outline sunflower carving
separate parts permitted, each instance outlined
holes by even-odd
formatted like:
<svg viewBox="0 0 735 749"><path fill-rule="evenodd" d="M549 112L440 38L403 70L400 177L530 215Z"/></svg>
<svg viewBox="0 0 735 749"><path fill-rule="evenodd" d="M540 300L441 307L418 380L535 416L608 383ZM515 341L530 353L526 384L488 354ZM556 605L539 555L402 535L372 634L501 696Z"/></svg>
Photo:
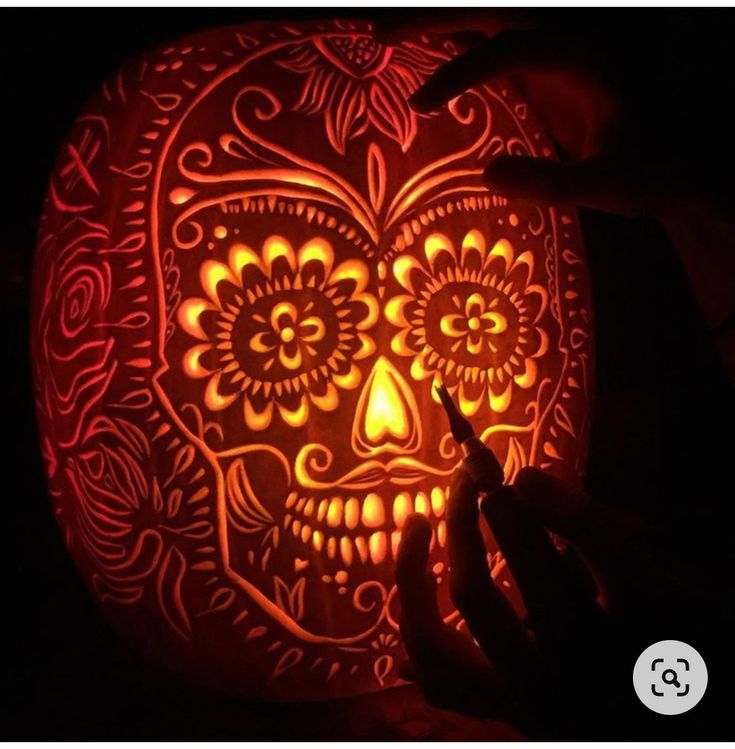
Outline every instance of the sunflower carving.
<svg viewBox="0 0 735 749"><path fill-rule="evenodd" d="M408 98L438 66L438 62L423 50L411 45L388 47L377 42L371 36L351 33L343 35L325 35L293 47L286 58L279 61L279 66L305 77L300 96L293 109L308 115L323 115L328 139L337 152L344 154L348 142L372 126L399 144L405 154L416 136L418 115L409 107Z"/></svg>

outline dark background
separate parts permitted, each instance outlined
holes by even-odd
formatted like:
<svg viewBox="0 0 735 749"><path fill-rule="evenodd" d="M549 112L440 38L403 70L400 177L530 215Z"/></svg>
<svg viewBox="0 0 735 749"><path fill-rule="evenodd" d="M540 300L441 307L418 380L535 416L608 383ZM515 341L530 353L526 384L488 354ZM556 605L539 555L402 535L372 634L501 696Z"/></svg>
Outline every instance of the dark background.
<svg viewBox="0 0 735 749"><path fill-rule="evenodd" d="M430 738L431 728L382 729L359 719L360 709L326 705L285 712L275 706L252 707L180 684L130 653L102 620L66 554L46 496L34 416L27 348L31 273L36 224L46 183L59 145L85 101L111 71L133 54L200 28L256 19L314 15L301 9L7 10L0 11L0 185L1 318L8 346L0 363L5 424L2 512L4 550L2 612L4 635L0 739L189 739L306 737ZM597 344L597 387L588 481L590 489L605 501L639 510L654 527L660 548L676 564L685 565L699 585L731 592L735 553L732 538L735 498L730 481L733 450L733 390L668 239L654 221L582 212L594 292ZM696 46L731 42L735 15L713 11L616 11L594 11L593 23L606 24L625 41L625 30L643 22L661 31L650 43L666 45L666 24L691 26ZM719 666L721 655L708 642L694 643L710 666L709 694L696 710L661 731L694 738L733 738L716 710L733 692L732 675ZM703 82L722 97L732 91L731 69L723 68ZM581 11L554 11L554 23L583 27L591 19ZM715 137L711 143L683 143L681 147L707 150L711 155L731 147ZM682 91L682 108L692 108L692 92ZM722 163L715 157L712 178L721 174ZM675 621L661 639L677 636Z"/></svg>

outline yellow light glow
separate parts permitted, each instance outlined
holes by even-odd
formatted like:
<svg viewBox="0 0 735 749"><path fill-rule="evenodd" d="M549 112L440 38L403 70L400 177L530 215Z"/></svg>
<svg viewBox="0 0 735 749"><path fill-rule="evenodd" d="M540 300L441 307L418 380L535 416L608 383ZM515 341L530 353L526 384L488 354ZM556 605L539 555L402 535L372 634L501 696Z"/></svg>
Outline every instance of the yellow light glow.
<svg viewBox="0 0 735 749"><path fill-rule="evenodd" d="M444 513L445 505L445 496L443 491L438 487L434 487L431 492L431 505L434 513L438 518Z"/></svg>
<svg viewBox="0 0 735 749"><path fill-rule="evenodd" d="M201 340L208 340L208 336L202 328L199 320L200 316L204 311L217 309L209 302L201 298L190 298L183 302L180 306L177 314L179 322L183 329L192 336Z"/></svg>
<svg viewBox="0 0 735 749"><path fill-rule="evenodd" d="M332 383L328 383L325 395L320 396L312 392L308 393L311 400L320 410L328 412L335 410L339 404L339 397L338 392Z"/></svg>
<svg viewBox="0 0 735 749"><path fill-rule="evenodd" d="M396 389L384 373L380 373L374 380L367 411L366 426L366 435L371 442L379 443L382 438L389 434L400 439L406 437L408 433L407 415Z"/></svg>
<svg viewBox="0 0 735 749"><path fill-rule="evenodd" d="M295 428L303 426L305 424L308 417L308 406L306 396L302 396L299 405L295 410L291 410L280 404L278 406L279 414L286 424Z"/></svg>
<svg viewBox="0 0 735 749"><path fill-rule="evenodd" d="M370 528L379 527L383 525L385 521L385 514L382 500L377 494L371 493L366 496L363 504L362 513L362 521L365 526Z"/></svg>
<svg viewBox="0 0 735 749"><path fill-rule="evenodd" d="M276 235L266 238L263 247L263 259L268 275L270 275L272 266L275 260L282 257L286 259L291 270L296 269L296 256L290 244L285 238Z"/></svg>
<svg viewBox="0 0 735 749"><path fill-rule="evenodd" d="M205 404L210 410L217 411L225 409L238 397L239 393L235 393L228 395L224 395L219 392L220 373L218 371L209 381L205 390L204 398Z"/></svg>
<svg viewBox="0 0 735 749"><path fill-rule="evenodd" d="M395 452L407 452L416 449L420 441L420 420L417 403L412 391L398 371L387 358L381 356L377 360L360 396L353 425L353 448L362 456L373 455L382 450L389 450Z"/></svg>
<svg viewBox="0 0 735 749"><path fill-rule="evenodd" d="M399 529L402 528L407 518L413 511L411 496L406 492L402 492L395 497L393 508L393 518L396 525Z"/></svg>
<svg viewBox="0 0 735 749"><path fill-rule="evenodd" d="M253 265L261 269L263 268L259 255L252 249L246 245L241 243L234 243L230 249L228 259L230 267L236 276L239 277L243 269L249 265Z"/></svg>
<svg viewBox="0 0 735 749"><path fill-rule="evenodd" d="M416 496L415 503L415 512L428 516L430 515L430 507L429 500L425 492L418 492Z"/></svg>
<svg viewBox="0 0 735 749"><path fill-rule="evenodd" d="M385 532L380 531L371 535L368 541L368 544L371 560L375 564L380 564L385 558L387 551L387 538Z"/></svg>
<svg viewBox="0 0 735 749"><path fill-rule="evenodd" d="M183 358L183 368L185 373L190 377L196 379L205 377L210 374L210 370L206 369L200 362L200 357L204 353L212 348L211 344L207 343L194 346L187 350Z"/></svg>
<svg viewBox="0 0 735 749"><path fill-rule="evenodd" d="M344 504L341 497L335 496L330 501L327 513L327 522L330 527L338 527L342 521Z"/></svg>
<svg viewBox="0 0 735 749"><path fill-rule="evenodd" d="M358 498L352 497L345 503L344 514L345 524L348 529L353 529L357 527L360 516L360 504Z"/></svg>
<svg viewBox="0 0 735 749"><path fill-rule="evenodd" d="M273 406L272 402L268 403L265 409L261 412L257 412L252 406L249 400L245 398L243 406L244 416L246 424L251 430L258 431L264 430L270 425L272 418Z"/></svg>
<svg viewBox="0 0 735 749"><path fill-rule="evenodd" d="M424 251L428 262L433 267L436 257L440 252L445 251L449 252L455 258L455 253L453 244L448 237L439 233L434 233L427 237L424 244Z"/></svg>
<svg viewBox="0 0 735 749"><path fill-rule="evenodd" d="M217 286L221 281L226 280L235 285L239 285L239 281L237 281L228 266L220 262L211 260L207 260L202 265L200 271L200 281L203 289L212 301L221 307L217 290Z"/></svg>
<svg viewBox="0 0 735 749"><path fill-rule="evenodd" d="M298 256L298 265L303 269L306 264L313 260L320 262L323 266L325 270L325 278L329 276L334 262L334 252L329 242L323 238L317 237L310 240L299 249Z"/></svg>

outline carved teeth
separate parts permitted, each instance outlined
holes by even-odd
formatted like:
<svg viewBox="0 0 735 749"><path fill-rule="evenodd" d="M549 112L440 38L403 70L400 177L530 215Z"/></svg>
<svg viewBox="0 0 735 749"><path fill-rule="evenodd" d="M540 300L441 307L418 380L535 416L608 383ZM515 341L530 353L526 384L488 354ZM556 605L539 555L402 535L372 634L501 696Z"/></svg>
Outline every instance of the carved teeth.
<svg viewBox="0 0 735 749"><path fill-rule="evenodd" d="M355 547L356 547L361 560L363 563L367 562L369 554L369 550L367 542L363 536L359 536L355 538Z"/></svg>
<svg viewBox="0 0 735 749"><path fill-rule="evenodd" d="M344 512L345 524L348 529L353 529L357 527L360 517L360 504L358 499L354 497L350 497L346 503Z"/></svg>
<svg viewBox="0 0 735 749"><path fill-rule="evenodd" d="M446 524L444 520L443 520L438 523L436 534L438 542L441 548L446 545Z"/></svg>
<svg viewBox="0 0 735 749"><path fill-rule="evenodd" d="M416 496L415 503L415 512L420 513L426 516L430 516L430 507L428 498L425 492L418 492Z"/></svg>
<svg viewBox="0 0 735 749"><path fill-rule="evenodd" d="M440 487L434 487L431 492L431 504L433 512L436 517L441 517L444 512L446 504L445 492Z"/></svg>
<svg viewBox="0 0 735 749"><path fill-rule="evenodd" d="M343 500L339 497L335 497L330 501L327 513L327 522L330 527L337 527L341 524L343 515Z"/></svg>
<svg viewBox="0 0 735 749"><path fill-rule="evenodd" d="M350 566L352 564L353 556L353 550L352 543L347 536L343 536L340 540L340 550L343 561L346 566Z"/></svg>
<svg viewBox="0 0 735 749"><path fill-rule="evenodd" d="M377 494L372 493L367 495L363 503L362 514L362 521L365 526L369 528L381 527L385 522L385 513L382 500Z"/></svg>
<svg viewBox="0 0 735 749"><path fill-rule="evenodd" d="M395 498L393 506L393 517L395 524L399 529L402 528L408 515L412 512L412 503L411 496L406 492L400 492Z"/></svg>
<svg viewBox="0 0 735 749"><path fill-rule="evenodd" d="M320 503L317 514L317 520L322 521L326 514L328 508L329 502L327 499L323 499Z"/></svg>
<svg viewBox="0 0 735 749"><path fill-rule="evenodd" d="M336 555L337 549L337 539L334 537L330 537L327 542L327 555L329 559L333 559Z"/></svg>
<svg viewBox="0 0 735 749"><path fill-rule="evenodd" d="M380 564L385 558L387 550L386 532L380 531L371 535L368 541L370 556L372 563L376 565Z"/></svg>
<svg viewBox="0 0 735 749"><path fill-rule="evenodd" d="M345 499L339 496L320 499L312 497L297 498L295 493L290 494L286 502L297 511L301 510L301 519L296 519L288 512L284 519L284 528L291 528L293 535L305 544L311 543L316 552L326 551L327 558L342 561L345 566L350 566L359 559L363 563L380 564L390 557L396 560L404 525L407 517L414 512L439 519L430 543L432 549L437 543L442 547L446 547L446 523L444 519L450 488L435 486L429 491L419 491L414 494L404 491L398 493L393 499L392 508L393 529L386 527L387 521L385 500L377 493L371 492L362 499L353 496ZM364 536L345 535L346 531L353 531L359 527L366 529L381 529ZM324 529L336 529L333 536L324 534ZM322 530L314 528L312 523L323 523Z"/></svg>
<svg viewBox="0 0 735 749"><path fill-rule="evenodd" d="M315 530L312 536L312 543L316 551L321 551L324 541L323 534L319 530Z"/></svg>
<svg viewBox="0 0 735 749"><path fill-rule="evenodd" d="M398 552L398 548L400 543L401 537L401 531L393 531L391 534L391 550L393 558L397 559Z"/></svg>

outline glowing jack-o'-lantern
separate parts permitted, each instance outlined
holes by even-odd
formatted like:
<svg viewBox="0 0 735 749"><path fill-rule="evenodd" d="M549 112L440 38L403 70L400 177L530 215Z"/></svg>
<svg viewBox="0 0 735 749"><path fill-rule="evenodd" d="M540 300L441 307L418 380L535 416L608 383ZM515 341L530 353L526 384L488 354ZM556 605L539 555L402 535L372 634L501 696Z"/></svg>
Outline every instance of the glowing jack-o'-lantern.
<svg viewBox="0 0 735 749"><path fill-rule="evenodd" d="M572 478L581 468L591 372L589 296L578 226L573 213L512 203L486 189L480 174L489 157L503 153L553 156L546 138L524 104L502 83L474 88L431 116L416 115L407 104L408 95L457 50L438 38L386 48L372 40L368 26L346 22L251 26L205 32L135 60L110 79L73 128L51 179L38 237L33 330L36 393L43 449L55 508L71 552L107 615L125 634L175 667L246 694L290 699L354 693L394 684L401 645L392 567L404 520L413 510L427 514L435 526L432 557L447 620L463 626L446 595L446 504L450 477L461 459L431 385L442 380L512 477L523 465L540 465ZM495 555L492 574L508 586L501 557Z"/></svg>

